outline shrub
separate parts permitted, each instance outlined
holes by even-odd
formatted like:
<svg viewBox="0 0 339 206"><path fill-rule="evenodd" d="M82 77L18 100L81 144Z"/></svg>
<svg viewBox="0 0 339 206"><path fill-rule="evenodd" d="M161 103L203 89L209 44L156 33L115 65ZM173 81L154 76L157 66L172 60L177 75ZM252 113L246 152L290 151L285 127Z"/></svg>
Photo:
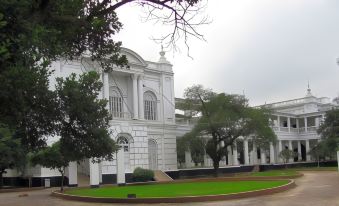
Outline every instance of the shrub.
<svg viewBox="0 0 339 206"><path fill-rule="evenodd" d="M154 176L154 172L152 170L140 168L141 167L137 167L133 172L133 180L136 182L142 182L149 181L153 180Z"/></svg>

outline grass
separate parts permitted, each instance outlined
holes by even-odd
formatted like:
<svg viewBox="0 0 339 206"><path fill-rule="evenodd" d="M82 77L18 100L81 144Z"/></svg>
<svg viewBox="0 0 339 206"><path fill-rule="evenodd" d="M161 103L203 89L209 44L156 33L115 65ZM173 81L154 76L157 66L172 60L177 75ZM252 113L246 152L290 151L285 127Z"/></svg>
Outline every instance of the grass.
<svg viewBox="0 0 339 206"><path fill-rule="evenodd" d="M270 188L280 186L288 183L288 180L279 180L275 181L246 181L224 182L199 182L177 183L164 184L124 186L121 187L115 186L104 187L92 189L88 188L81 188L66 190L65 193L68 194L82 196L103 197L126 198L128 194L135 194L138 198L161 197L173 197L190 196L213 195L236 193L256 190Z"/></svg>

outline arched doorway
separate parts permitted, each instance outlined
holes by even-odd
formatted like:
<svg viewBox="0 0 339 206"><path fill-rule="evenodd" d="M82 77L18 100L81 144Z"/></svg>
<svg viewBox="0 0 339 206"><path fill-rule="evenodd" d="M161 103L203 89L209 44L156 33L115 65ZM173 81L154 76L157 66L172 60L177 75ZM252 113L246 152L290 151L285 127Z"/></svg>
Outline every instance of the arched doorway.
<svg viewBox="0 0 339 206"><path fill-rule="evenodd" d="M119 138L118 136L117 142L123 152L124 156L124 163L125 171L130 171L130 145L128 139L124 136L120 136Z"/></svg>
<svg viewBox="0 0 339 206"><path fill-rule="evenodd" d="M154 139L149 139L148 142L148 153L149 165L149 169L153 170L157 170L158 169L157 164L157 144Z"/></svg>

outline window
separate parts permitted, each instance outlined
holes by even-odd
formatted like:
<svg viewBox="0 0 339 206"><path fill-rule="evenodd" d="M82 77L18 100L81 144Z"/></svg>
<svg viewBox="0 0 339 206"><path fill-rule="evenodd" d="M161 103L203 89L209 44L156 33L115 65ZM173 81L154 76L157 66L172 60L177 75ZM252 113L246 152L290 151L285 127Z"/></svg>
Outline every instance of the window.
<svg viewBox="0 0 339 206"><path fill-rule="evenodd" d="M112 88L110 89L109 104L109 106L110 112L113 118L114 117L123 118L123 100L121 94L117 89L118 88Z"/></svg>
<svg viewBox="0 0 339 206"><path fill-rule="evenodd" d="M147 120L156 120L157 118L157 101L155 96L151 91L150 93L149 91L144 93L144 118Z"/></svg>

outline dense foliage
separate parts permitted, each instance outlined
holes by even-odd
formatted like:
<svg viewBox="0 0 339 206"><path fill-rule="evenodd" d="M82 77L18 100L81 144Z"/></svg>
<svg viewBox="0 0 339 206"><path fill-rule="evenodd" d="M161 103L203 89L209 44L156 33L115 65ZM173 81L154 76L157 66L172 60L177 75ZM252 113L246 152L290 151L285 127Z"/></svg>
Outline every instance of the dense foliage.
<svg viewBox="0 0 339 206"><path fill-rule="evenodd" d="M194 127L192 131L185 135L192 138L197 137L209 137L206 144L206 152L213 161L213 164L216 174L219 167L219 162L227 153L227 146L235 146L235 141L243 137L251 136L252 139L261 147L268 147L269 142L275 141L276 137L270 126L270 122L269 120L270 114L267 110L259 108L253 108L248 105L248 101L243 95L230 95L222 93L217 94L208 89L204 89L200 84L189 88L185 91L186 104L184 101L183 105L193 105L192 106L192 110L198 111L195 113L201 115L198 122ZM188 109L189 107L184 108Z"/></svg>
<svg viewBox="0 0 339 206"><path fill-rule="evenodd" d="M325 120L320 126L317 132L321 135L322 139L322 146L323 150L327 150L327 154L327 155L331 156L328 153L335 153L338 149L339 151L339 109L334 109L327 111L325 115Z"/></svg>
<svg viewBox="0 0 339 206"><path fill-rule="evenodd" d="M138 167L134 169L133 174L133 180L136 182L141 182L152 181L154 177L154 172L152 170L140 168L141 167Z"/></svg>

